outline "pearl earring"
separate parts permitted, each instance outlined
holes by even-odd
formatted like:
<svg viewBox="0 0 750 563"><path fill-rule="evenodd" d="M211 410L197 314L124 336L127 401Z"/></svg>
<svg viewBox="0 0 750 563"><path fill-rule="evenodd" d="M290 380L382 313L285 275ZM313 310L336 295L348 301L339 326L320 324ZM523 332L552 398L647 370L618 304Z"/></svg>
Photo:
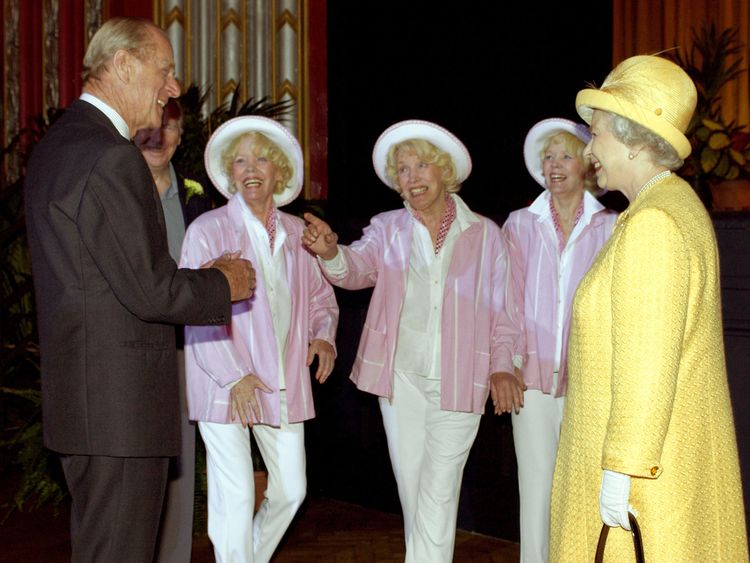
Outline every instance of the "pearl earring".
<svg viewBox="0 0 750 563"><path fill-rule="evenodd" d="M633 160L635 158L635 154L631 152L628 155L629 160Z"/></svg>

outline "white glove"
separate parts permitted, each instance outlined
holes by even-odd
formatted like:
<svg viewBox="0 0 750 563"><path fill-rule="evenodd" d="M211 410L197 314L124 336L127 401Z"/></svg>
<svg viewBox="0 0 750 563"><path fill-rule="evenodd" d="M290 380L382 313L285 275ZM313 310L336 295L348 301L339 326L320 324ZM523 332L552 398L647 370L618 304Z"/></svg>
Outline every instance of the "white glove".
<svg viewBox="0 0 750 563"><path fill-rule="evenodd" d="M600 494L600 513L602 521L607 525L611 527L621 527L629 531L631 529L628 516L629 504L629 497L631 482L631 477L628 475L604 469L603 473Z"/></svg>

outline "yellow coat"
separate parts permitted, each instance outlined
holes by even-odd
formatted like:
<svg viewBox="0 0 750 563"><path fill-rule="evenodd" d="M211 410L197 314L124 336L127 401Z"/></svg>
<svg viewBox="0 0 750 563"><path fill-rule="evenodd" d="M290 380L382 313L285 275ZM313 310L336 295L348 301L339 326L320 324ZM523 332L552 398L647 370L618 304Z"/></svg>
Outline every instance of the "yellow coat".
<svg viewBox="0 0 750 563"><path fill-rule="evenodd" d="M569 383L554 478L551 508L550 560L577 563L592 562L602 524L598 509L602 468L632 475L630 503L637 510L647 562L742 562L748 560L745 518L734 425L727 383L722 330L718 254L712 222L688 183L673 175L642 193L619 218L611 237L580 284L574 299L569 346ZM631 536L621 528L611 529L604 560L620 563L634 560Z"/></svg>

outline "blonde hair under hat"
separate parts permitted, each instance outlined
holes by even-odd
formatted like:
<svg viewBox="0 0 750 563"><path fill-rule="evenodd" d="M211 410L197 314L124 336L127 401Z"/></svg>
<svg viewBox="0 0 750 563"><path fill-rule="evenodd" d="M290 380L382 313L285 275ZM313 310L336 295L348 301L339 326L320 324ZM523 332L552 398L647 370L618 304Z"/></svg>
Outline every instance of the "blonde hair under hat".
<svg viewBox="0 0 750 563"><path fill-rule="evenodd" d="M695 110L697 95L694 83L680 66L662 57L650 55L637 55L624 60L611 71L599 89L592 88L581 90L577 95L575 104L579 115L590 125L594 109L611 112L631 120L660 136L676 150L680 158L685 159L691 152L691 143L684 134Z"/></svg>
<svg viewBox="0 0 750 563"><path fill-rule="evenodd" d="M214 131L207 144L204 153L204 161L206 170L210 179L219 192L229 200L233 195L232 180L227 175L222 164L222 156L225 149L240 136L249 133L261 133L278 146L288 159L293 169L292 177L282 191L273 195L274 202L277 207L283 206L294 200L301 191L304 179L304 163L302 151L298 141L288 129L276 121L262 116L238 116L227 121Z"/></svg>
<svg viewBox="0 0 750 563"><path fill-rule="evenodd" d="M472 162L468 150L460 140L448 130L432 122L416 119L410 119L393 124L380 135L375 144L372 156L373 165L376 173L383 183L392 189L396 189L387 176L386 167L389 149L395 144L412 139L421 139L429 142L440 150L450 155L456 170L456 179L458 184L462 183L470 174L472 167Z"/></svg>
<svg viewBox="0 0 750 563"><path fill-rule="evenodd" d="M567 133L576 137L585 145L589 142L591 135L588 129L585 125L562 118L547 118L535 124L528 132L524 142L524 160L528 171L534 180L541 186L546 189L547 187L543 171L542 153L549 138L554 135L561 133ZM584 156L580 158L583 163L588 164Z"/></svg>

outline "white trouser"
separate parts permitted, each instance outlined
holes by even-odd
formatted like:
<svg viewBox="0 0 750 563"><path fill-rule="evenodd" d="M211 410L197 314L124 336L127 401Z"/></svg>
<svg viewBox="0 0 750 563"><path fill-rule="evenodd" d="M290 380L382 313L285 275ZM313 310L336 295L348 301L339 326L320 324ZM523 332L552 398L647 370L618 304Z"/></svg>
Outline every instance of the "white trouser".
<svg viewBox="0 0 750 563"><path fill-rule="evenodd" d="M553 473L556 459L564 402L564 397L555 397L537 390L529 389L524 394L524 405L518 414L512 411L512 423L515 451L517 460L520 506L520 534L521 542L520 559L521 563L544 563L548 562L550 517L550 503Z"/></svg>
<svg viewBox="0 0 750 563"><path fill-rule="evenodd" d="M268 471L268 485L264 500L254 518L253 513L255 499L253 471L249 430L240 424L223 424L199 422L199 428L206 447L208 496L208 535L212 542L217 563L265 563L269 561L306 495L306 462L304 444L304 423L287 424L286 392L281 391L281 428L276 428L265 425L255 425L252 429Z"/></svg>
<svg viewBox="0 0 750 563"><path fill-rule="evenodd" d="M454 549L458 504L464 467L479 427L480 414L446 411L440 409L440 381L409 375L402 375L397 372L394 377L393 400L379 399L392 465L397 485L404 518L407 563L435 563L452 561Z"/></svg>

